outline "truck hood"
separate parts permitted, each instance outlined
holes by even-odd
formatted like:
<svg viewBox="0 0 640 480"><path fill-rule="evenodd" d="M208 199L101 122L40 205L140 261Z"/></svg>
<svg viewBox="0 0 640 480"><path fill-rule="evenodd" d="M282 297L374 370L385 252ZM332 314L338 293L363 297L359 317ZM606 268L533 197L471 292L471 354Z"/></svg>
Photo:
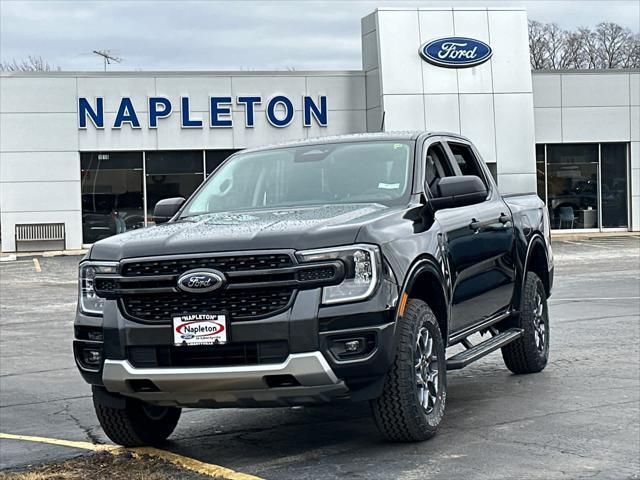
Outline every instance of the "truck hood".
<svg viewBox="0 0 640 480"><path fill-rule="evenodd" d="M389 210L386 206L378 204L340 204L295 208L287 208L240 212L216 213L195 216L156 226L131 231L96 242L91 249L90 259L115 261L127 258L163 255L268 249L293 249L298 250L350 244L354 243L359 230L365 224L374 220Z"/></svg>

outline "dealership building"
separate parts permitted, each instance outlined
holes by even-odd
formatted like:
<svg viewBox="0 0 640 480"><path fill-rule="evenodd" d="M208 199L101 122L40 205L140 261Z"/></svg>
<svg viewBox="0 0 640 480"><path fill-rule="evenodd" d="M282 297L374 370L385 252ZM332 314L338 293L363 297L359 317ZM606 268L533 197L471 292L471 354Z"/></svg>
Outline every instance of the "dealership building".
<svg viewBox="0 0 640 480"><path fill-rule="evenodd" d="M153 223L152 208L162 198L189 195L228 155L243 148L291 140L350 133L407 130L450 131L473 140L504 193L537 192L547 203L553 229L573 232L640 231L640 70L530 71L526 10L514 8L381 8L362 19L362 69L353 71L59 72L3 73L0 79L0 216L2 252L50 249L79 249L102 238Z"/></svg>

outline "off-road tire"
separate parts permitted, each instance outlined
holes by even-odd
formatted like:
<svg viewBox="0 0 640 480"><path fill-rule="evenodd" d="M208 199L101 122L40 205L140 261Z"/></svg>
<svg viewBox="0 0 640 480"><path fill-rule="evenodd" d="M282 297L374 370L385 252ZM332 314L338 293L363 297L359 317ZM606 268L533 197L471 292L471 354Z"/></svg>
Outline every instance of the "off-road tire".
<svg viewBox="0 0 640 480"><path fill-rule="evenodd" d="M116 408L99 403L94 393L94 407L100 424L105 433L113 442L126 447L135 447L149 445L158 445L163 443L175 429L181 414L181 409L174 407L152 407L134 399L126 399L125 408ZM147 412L155 410L153 417Z"/></svg>
<svg viewBox="0 0 640 480"><path fill-rule="evenodd" d="M434 436L443 418L446 400L446 364L444 343L436 317L428 305L423 301L411 298L407 303L404 313L398 320L397 328L398 341L395 360L387 376L382 395L371 402L375 422L382 435L388 440L400 442L413 442L426 440ZM433 351L437 358L433 363L437 368L437 388L436 401L428 413L418 398L419 388L417 380L415 359L418 337L424 326L433 340Z"/></svg>
<svg viewBox="0 0 640 480"><path fill-rule="evenodd" d="M535 373L543 370L547 365L549 350L549 322L547 298L544 286L539 277L534 272L528 272L526 275L519 314L509 321L509 326L523 329L523 335L518 339L502 347L502 354L505 364L510 371L517 374ZM544 349L540 349L536 340L538 333L536 326L536 310L539 305L538 297L542 306L541 320L544 324Z"/></svg>

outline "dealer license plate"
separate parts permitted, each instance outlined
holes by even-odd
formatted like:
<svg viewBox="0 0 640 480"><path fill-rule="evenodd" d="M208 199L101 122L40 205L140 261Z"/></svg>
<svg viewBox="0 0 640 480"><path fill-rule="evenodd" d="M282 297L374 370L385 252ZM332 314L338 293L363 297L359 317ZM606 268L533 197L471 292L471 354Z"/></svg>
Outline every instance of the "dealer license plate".
<svg viewBox="0 0 640 480"><path fill-rule="evenodd" d="M186 314L173 317L173 328L174 344L178 346L215 345L227 343L227 319L225 314Z"/></svg>

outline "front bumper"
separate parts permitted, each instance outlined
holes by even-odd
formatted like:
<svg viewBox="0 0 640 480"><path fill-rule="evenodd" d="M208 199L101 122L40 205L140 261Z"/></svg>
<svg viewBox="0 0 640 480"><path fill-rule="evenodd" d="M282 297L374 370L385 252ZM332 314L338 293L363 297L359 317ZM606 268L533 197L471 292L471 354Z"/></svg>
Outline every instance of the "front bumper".
<svg viewBox="0 0 640 480"><path fill-rule="evenodd" d="M290 354L282 364L221 367L178 368L135 368L126 360L105 360L102 377L105 388L110 392L122 394L160 405L172 406L176 405L197 407L246 406L280 406L290 404L303 404L324 402L348 394L348 389L343 381L338 379L321 352ZM286 378L288 385L268 388L271 379L278 381ZM159 391L136 391L136 385L155 386Z"/></svg>
<svg viewBox="0 0 640 480"><path fill-rule="evenodd" d="M136 364L130 359L130 352L136 348L171 346L173 338L171 325L152 325L135 322L123 316L116 301L106 301L103 318L76 315L75 328L100 328L105 340L100 346L104 360L100 368L88 369L77 356L84 347L95 345L76 336L75 344L76 360L81 374L88 383L116 393L157 404L199 407L277 406L317 403L340 399L364 400L376 397L381 390L385 375L393 361L395 349L395 302L398 288L392 283L383 279L375 295L368 301L320 308L321 289L299 291L289 311L262 320L230 322L230 342L263 342L286 341L289 353L278 363L231 366L151 366ZM374 346L364 354L355 358L338 358L332 348L332 340L353 337L375 339Z"/></svg>

